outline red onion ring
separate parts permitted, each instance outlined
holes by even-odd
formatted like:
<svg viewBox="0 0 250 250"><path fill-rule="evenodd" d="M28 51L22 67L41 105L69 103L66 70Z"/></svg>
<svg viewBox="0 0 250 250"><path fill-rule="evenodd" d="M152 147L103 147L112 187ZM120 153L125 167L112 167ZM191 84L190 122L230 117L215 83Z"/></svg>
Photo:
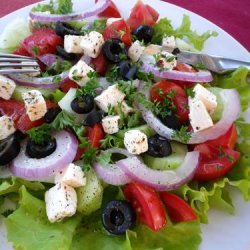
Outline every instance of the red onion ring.
<svg viewBox="0 0 250 250"><path fill-rule="evenodd" d="M134 156L117 162L117 164L121 169L127 175L132 179L139 182L143 183L154 188L159 191L164 191L177 189L182 185L190 181L193 177L199 162L199 152L195 151L191 152L188 152L185 157L183 162L177 169L173 170L165 170L161 171L152 169L147 167L138 157Z"/></svg>
<svg viewBox="0 0 250 250"><path fill-rule="evenodd" d="M10 166L11 171L15 176L33 181L39 181L52 175L56 172L62 169L74 160L77 150L78 146L78 142L74 135L67 131L63 131L56 132L52 135L55 137L57 143L57 147L55 151L50 155L46 157L41 159L30 158L25 154L26 148L27 140L24 141L21 146L21 150L19 154L13 161Z"/></svg>
<svg viewBox="0 0 250 250"><path fill-rule="evenodd" d="M92 7L87 10L86 9L84 13L74 13L66 15L46 14L47 13L37 12L31 12L29 13L29 17L33 20L45 23L46 22L55 22L59 21L64 22L70 21L81 20L97 15L102 12L109 6L110 2L110 0L101 0Z"/></svg>
<svg viewBox="0 0 250 250"><path fill-rule="evenodd" d="M64 60L60 57L54 54L44 54L46 55L39 56L38 59L44 64L49 67L52 67L55 63L57 61L63 62Z"/></svg>

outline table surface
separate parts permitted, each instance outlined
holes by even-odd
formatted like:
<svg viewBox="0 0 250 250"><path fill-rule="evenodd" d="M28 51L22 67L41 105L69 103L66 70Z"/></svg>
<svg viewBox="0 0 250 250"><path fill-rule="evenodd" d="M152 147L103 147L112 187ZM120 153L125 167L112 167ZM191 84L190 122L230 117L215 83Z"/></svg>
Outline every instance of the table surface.
<svg viewBox="0 0 250 250"><path fill-rule="evenodd" d="M192 11L202 16L216 24L225 30L237 40L246 48L250 51L250 0L211 0L195 0L191 1L183 0L168 0L168 2L172 3ZM15 10L25 6L39 1L35 0L8 0L1 6L0 11L0 17L1 17Z"/></svg>

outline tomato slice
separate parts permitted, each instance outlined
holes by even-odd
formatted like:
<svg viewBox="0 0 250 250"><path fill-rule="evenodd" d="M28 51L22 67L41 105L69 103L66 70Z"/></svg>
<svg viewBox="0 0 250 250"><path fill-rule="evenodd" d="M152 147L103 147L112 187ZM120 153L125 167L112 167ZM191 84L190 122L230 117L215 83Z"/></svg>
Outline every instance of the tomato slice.
<svg viewBox="0 0 250 250"><path fill-rule="evenodd" d="M162 102L172 91L173 95L173 103L176 107L175 114L178 116L181 123L185 123L189 120L188 99L185 92L183 88L182 88L178 85L176 83L164 80L162 80L152 86L150 93L150 97L152 101Z"/></svg>
<svg viewBox="0 0 250 250"><path fill-rule="evenodd" d="M131 45L132 41L130 30L130 29L127 23L123 20L119 20L112 23L112 24L106 27L103 33L104 39L107 40L113 38L118 38L122 40L126 47L128 47Z"/></svg>
<svg viewBox="0 0 250 250"><path fill-rule="evenodd" d="M100 142L104 137L105 136L105 132L104 132L101 124L99 123L98 123L93 126L94 127L89 127L87 131L87 136L89 139L89 141L92 146L92 147L96 148L100 148L101 145Z"/></svg>
<svg viewBox="0 0 250 250"><path fill-rule="evenodd" d="M13 53L14 54L19 55L26 56L30 57L31 55L24 47L20 47L16 49Z"/></svg>
<svg viewBox="0 0 250 250"><path fill-rule="evenodd" d="M106 59L103 54L104 53L100 53L100 55L96 58L92 58L91 63L93 66L93 67L96 71L98 73L102 76L105 76L106 70L107 72L108 64L108 63Z"/></svg>
<svg viewBox="0 0 250 250"><path fill-rule="evenodd" d="M66 93L68 92L70 88L79 88L79 85L75 82L71 80L69 78L65 79L61 84L60 82L60 90L65 93Z"/></svg>
<svg viewBox="0 0 250 250"><path fill-rule="evenodd" d="M168 213L170 217L171 221L176 222L180 222L196 220L197 219L197 215L196 214L192 208L188 203L178 196L172 193L168 192L161 192L160 195L161 198L166 207Z"/></svg>
<svg viewBox="0 0 250 250"><path fill-rule="evenodd" d="M104 11L97 15L100 17L111 18L109 17L117 18L121 17L120 13L117 7L112 0L109 5ZM95 0L95 2L98 2L98 0Z"/></svg>
<svg viewBox="0 0 250 250"><path fill-rule="evenodd" d="M123 192L127 200L130 201L137 214L139 218L140 222L146 225L150 228L155 231L159 231L167 222L165 212L162 204L156 192L156 191L151 188L139 183L129 183L123 190Z"/></svg>
<svg viewBox="0 0 250 250"><path fill-rule="evenodd" d="M206 143L211 145L218 146L222 146L224 147L233 149L235 147L237 140L238 136L236 127L233 123L232 125L228 131L223 135L221 136L216 139L208 141Z"/></svg>
<svg viewBox="0 0 250 250"><path fill-rule="evenodd" d="M153 8L147 4L146 3L146 7L149 12L151 15L154 21L157 22L157 21L159 17L159 13Z"/></svg>

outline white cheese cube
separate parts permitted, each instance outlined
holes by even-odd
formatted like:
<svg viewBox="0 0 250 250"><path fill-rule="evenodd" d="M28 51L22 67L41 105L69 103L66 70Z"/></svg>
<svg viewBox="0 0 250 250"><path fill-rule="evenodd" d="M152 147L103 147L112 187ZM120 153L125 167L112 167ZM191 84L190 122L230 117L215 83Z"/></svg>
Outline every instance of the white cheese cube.
<svg viewBox="0 0 250 250"><path fill-rule="evenodd" d="M110 107L114 107L123 101L125 97L125 94L119 90L118 86L116 85L114 85L110 86L94 99L98 107L102 110L106 112L108 112L108 108Z"/></svg>
<svg viewBox="0 0 250 250"><path fill-rule="evenodd" d="M76 213L77 203L77 198L76 191L71 187L63 183L58 183L53 187L48 190L45 194L46 210L47 216L50 222L54 223L52 222L60 221L66 217L70 217L74 215Z"/></svg>
<svg viewBox="0 0 250 250"><path fill-rule="evenodd" d="M76 165L72 163L71 162L68 166L61 171L55 174L55 183L63 183L75 188L80 187L86 185L86 178L84 177L84 173L81 168L81 167Z"/></svg>
<svg viewBox="0 0 250 250"><path fill-rule="evenodd" d="M100 54L102 47L104 43L104 39L102 34L98 32L94 31L91 31L90 33L84 36L83 37L80 44L84 52L84 54L90 57L95 58Z"/></svg>
<svg viewBox="0 0 250 250"><path fill-rule="evenodd" d="M37 120L41 118L46 114L47 110L47 108L45 100L40 91L36 90L30 90L32 91L24 92L22 95L25 105L26 110L26 114L28 115L30 120L33 121Z"/></svg>
<svg viewBox="0 0 250 250"><path fill-rule="evenodd" d="M148 149L148 140L146 135L140 131L138 130L130 130L126 132L124 138L124 144L126 148L131 154L135 154L138 155L147 151Z"/></svg>
<svg viewBox="0 0 250 250"><path fill-rule="evenodd" d="M109 134L113 134L118 132L119 130L119 124L120 116L118 115L114 116L107 116L102 119L102 125L105 133Z"/></svg>
<svg viewBox="0 0 250 250"><path fill-rule="evenodd" d="M138 40L134 42L130 47L128 51L128 55L130 59L134 62L137 62L143 53L143 52L145 48L145 47L141 45L140 40L139 42Z"/></svg>
<svg viewBox="0 0 250 250"><path fill-rule="evenodd" d="M175 38L174 36L167 36L163 38L162 41L162 46L163 48L168 50L172 50L176 47L176 43Z"/></svg>
<svg viewBox="0 0 250 250"><path fill-rule="evenodd" d="M153 44L152 44L148 46L144 49L143 53L145 54L152 55L154 55L160 53L162 50L162 46Z"/></svg>
<svg viewBox="0 0 250 250"><path fill-rule="evenodd" d="M194 132L196 132L207 129L208 128L213 126L213 122L205 106L201 100L198 100L194 98L193 99L189 97L188 104L189 102L189 115L190 123L192 127Z"/></svg>
<svg viewBox="0 0 250 250"><path fill-rule="evenodd" d="M197 84L194 88L193 90L195 94L195 98L202 101L204 104L208 112L211 114L213 113L217 106L217 100L216 95L215 95L211 92L205 88L200 84Z"/></svg>
<svg viewBox="0 0 250 250"><path fill-rule="evenodd" d="M75 65L70 69L69 74L69 78L74 81L80 86L84 86L89 79L88 74L89 73L94 71L94 69L93 69L84 62L85 61L79 60L76 65Z"/></svg>
<svg viewBox="0 0 250 250"><path fill-rule="evenodd" d="M9 100L11 97L16 87L16 85L14 81L2 75L0 75L0 97L6 100Z"/></svg>
<svg viewBox="0 0 250 250"><path fill-rule="evenodd" d="M83 54L83 50L80 45L81 41L83 37L84 36L67 35L65 35L64 38L64 48L67 53Z"/></svg>
<svg viewBox="0 0 250 250"><path fill-rule="evenodd" d="M16 130L14 126L14 124L13 120L9 117L4 115L0 117L0 140L2 140L6 138L15 132Z"/></svg>
<svg viewBox="0 0 250 250"><path fill-rule="evenodd" d="M124 101L122 101L122 102L118 104L119 105L115 107L116 112L119 112L121 110L124 114L126 116L129 114L134 112L135 111L132 107L128 106L126 102Z"/></svg>
<svg viewBox="0 0 250 250"><path fill-rule="evenodd" d="M121 18L108 18L106 24L108 26L109 26L113 23L117 21L119 21L123 19Z"/></svg>
<svg viewBox="0 0 250 250"><path fill-rule="evenodd" d="M175 67L176 67L177 63L177 61L175 55L172 54L166 51L162 51L159 56L159 58L156 63L157 63L157 66L164 69L171 70Z"/></svg>

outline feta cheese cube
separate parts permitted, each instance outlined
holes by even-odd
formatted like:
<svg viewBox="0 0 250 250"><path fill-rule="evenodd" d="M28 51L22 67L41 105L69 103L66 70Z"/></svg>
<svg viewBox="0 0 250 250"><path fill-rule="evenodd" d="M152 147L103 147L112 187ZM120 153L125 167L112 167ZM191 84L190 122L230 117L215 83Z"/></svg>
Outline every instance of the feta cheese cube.
<svg viewBox="0 0 250 250"><path fill-rule="evenodd" d="M133 113L134 111L134 109L132 107L128 106L126 102L124 101L122 101L122 102L118 104L115 108L116 112L119 112L121 110L124 114L126 117L129 113Z"/></svg>
<svg viewBox="0 0 250 250"><path fill-rule="evenodd" d="M162 51L159 55L159 58L156 63L157 63L157 66L161 68L171 70L175 67L176 67L177 63L177 61L175 55L172 54L166 51Z"/></svg>
<svg viewBox="0 0 250 250"><path fill-rule="evenodd" d="M130 47L128 51L128 55L130 59L134 62L137 62L143 53L143 52L145 48L144 46L141 46L140 40L139 42L138 40L134 42Z"/></svg>
<svg viewBox="0 0 250 250"><path fill-rule="evenodd" d="M104 43L104 39L102 34L98 32L94 31L91 31L90 33L84 36L83 37L80 44L82 49L83 49L85 55L86 55L93 58L97 58L101 51L102 47Z"/></svg>
<svg viewBox="0 0 250 250"><path fill-rule="evenodd" d="M117 21L119 21L123 19L121 18L108 18L106 24L108 26L109 26L113 23Z"/></svg>
<svg viewBox="0 0 250 250"><path fill-rule="evenodd" d="M148 149L148 140L146 135L140 131L138 130L130 130L126 132L124 138L124 144L126 148L131 154L135 154L138 155L147 151Z"/></svg>
<svg viewBox="0 0 250 250"><path fill-rule="evenodd" d="M125 96L125 94L119 90L118 86L116 85L114 85L110 86L94 99L98 107L102 110L106 112L108 112L108 108L110 107L114 107L124 100Z"/></svg>
<svg viewBox="0 0 250 250"><path fill-rule="evenodd" d="M30 90L32 91L24 92L22 95L25 105L26 110L26 114L28 115L30 120L33 121L37 120L41 118L46 114L47 110L47 108L45 100L40 91L36 90Z"/></svg>
<svg viewBox="0 0 250 250"><path fill-rule="evenodd" d="M118 115L114 116L107 116L102 119L102 125L105 133L109 134L113 134L118 132L119 130L119 124L120 116Z"/></svg>
<svg viewBox="0 0 250 250"><path fill-rule="evenodd" d="M71 187L63 183L58 183L53 187L48 190L45 194L46 210L47 216L50 222L54 223L52 222L60 221L66 217L70 217L74 215L76 213L77 203L77 198L76 191Z"/></svg>
<svg viewBox="0 0 250 250"><path fill-rule="evenodd" d="M94 70L83 61L81 60L79 60L76 65L75 65L70 69L69 74L69 78L74 81L80 86L84 86L89 79L88 74L89 72L93 72Z"/></svg>
<svg viewBox="0 0 250 250"><path fill-rule="evenodd" d="M11 97L16 87L16 85L14 81L2 75L0 75L0 97L6 100L9 100Z"/></svg>
<svg viewBox="0 0 250 250"><path fill-rule="evenodd" d="M176 43L175 38L174 36L167 36L163 38L162 41L162 46L163 48L168 50L172 50L176 47Z"/></svg>
<svg viewBox="0 0 250 250"><path fill-rule="evenodd" d="M13 120L9 117L4 115L0 117L0 140L2 140L6 138L15 132L16 130L14 126L14 124Z"/></svg>
<svg viewBox="0 0 250 250"><path fill-rule="evenodd" d="M86 178L84 177L84 173L81 168L81 167L76 165L72 163L71 162L68 166L61 171L55 174L55 183L63 183L75 188L80 187L86 185Z"/></svg>
<svg viewBox="0 0 250 250"><path fill-rule="evenodd" d="M144 49L143 53L145 54L152 55L154 55L160 53L162 50L162 46L153 44L152 44L148 46Z"/></svg>
<svg viewBox="0 0 250 250"><path fill-rule="evenodd" d="M194 98L193 99L189 97L188 104L189 102L189 115L190 123L192 127L194 132L196 132L207 129L208 128L213 126L213 122L205 106L201 100L198 100Z"/></svg>
<svg viewBox="0 0 250 250"><path fill-rule="evenodd" d="M65 35L64 38L64 48L67 53L83 54L83 50L80 45L81 41L83 37L84 36L69 35Z"/></svg>
<svg viewBox="0 0 250 250"><path fill-rule="evenodd" d="M194 88L193 90L195 94L195 98L203 102L208 112L211 114L213 113L217 106L217 100L216 95L215 95L210 91L205 88L200 84L197 84Z"/></svg>

